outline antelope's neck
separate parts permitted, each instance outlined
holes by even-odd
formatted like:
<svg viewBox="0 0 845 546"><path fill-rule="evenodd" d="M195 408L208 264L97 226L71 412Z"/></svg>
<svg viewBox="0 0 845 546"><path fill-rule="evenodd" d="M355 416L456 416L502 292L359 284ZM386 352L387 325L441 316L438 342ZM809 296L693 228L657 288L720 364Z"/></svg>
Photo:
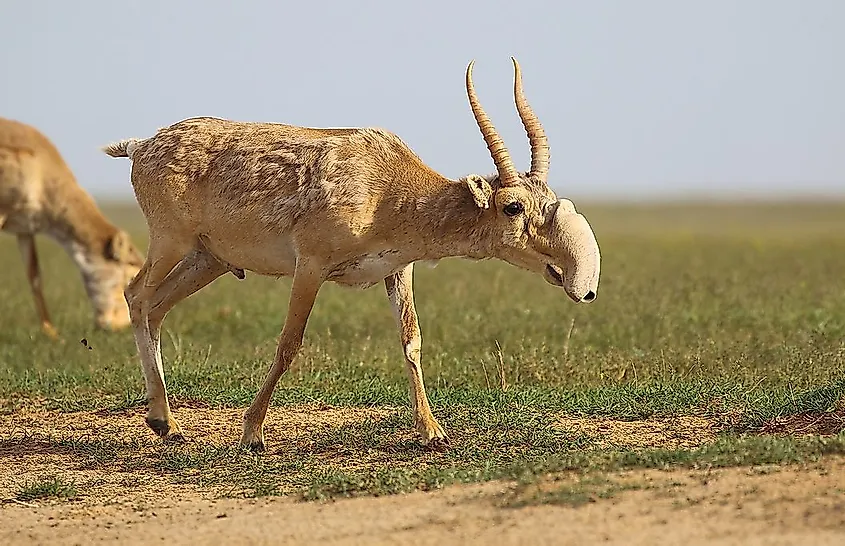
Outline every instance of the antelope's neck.
<svg viewBox="0 0 845 546"><path fill-rule="evenodd" d="M118 230L99 210L91 197L80 188L73 188L80 190L71 192L47 206L47 214L48 220L44 230L63 247L85 276L91 268L92 257L104 254L107 244Z"/></svg>
<svg viewBox="0 0 845 546"><path fill-rule="evenodd" d="M492 257L488 224L484 217L490 214L490 209L482 209L477 206L464 182L442 179L415 186L413 195L406 196L405 201L400 207L402 228L412 245L418 248L423 255L419 260L436 260L449 257L465 257L479 259Z"/></svg>

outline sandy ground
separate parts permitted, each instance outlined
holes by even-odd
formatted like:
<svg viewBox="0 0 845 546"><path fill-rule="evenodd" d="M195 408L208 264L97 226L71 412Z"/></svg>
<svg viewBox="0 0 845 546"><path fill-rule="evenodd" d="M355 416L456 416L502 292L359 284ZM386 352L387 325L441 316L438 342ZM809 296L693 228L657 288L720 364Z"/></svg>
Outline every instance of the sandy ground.
<svg viewBox="0 0 845 546"><path fill-rule="evenodd" d="M617 492L612 498L598 498L579 506L548 505L511 508L508 501L521 494L515 486L501 483L455 487L432 493L418 493L380 498L359 498L326 503L306 503L282 499L157 502L145 509L117 504L100 507L61 505L32 508L11 504L0 510L0 543L9 545L26 544L233 544L406 544L651 544L767 544L844 544L845 536L845 461L833 459L808 467L733 469L714 471L630 472L610 477L619 483L636 483L644 489ZM565 478L553 484L558 487L575 478Z"/></svg>
<svg viewBox="0 0 845 546"><path fill-rule="evenodd" d="M434 492L318 503L279 497L256 499L221 498L213 491L173 482L142 465L135 469L112 469L105 460L94 464L79 458L84 449L68 450L39 438L75 437L148 438L140 411L60 413L31 408L0 417L9 434L0 439L0 517L0 544L263 544L610 544L845 544L845 458L827 458L811 465L714 470L632 471L599 476L561 475L527 487L504 482L452 487ZM600 445L638 447L693 447L713 440L716 424L694 417L629 422L562 417L559 425L595 437ZM304 408L273 408L274 437L305 438L317 429L388 416L396 409ZM38 500L24 505L12 499L22 480L44 471L67 475L79 483L98 484L93 493L75 501ZM241 410L194 408L179 413L199 441L226 443L236 440ZM841 421L774 423L774 433L841 431ZM538 495L573 490L577 495L562 494L560 504L534 504ZM156 446L145 439L137 444L139 459Z"/></svg>
<svg viewBox="0 0 845 546"><path fill-rule="evenodd" d="M0 463L0 499L10 499L28 482L40 476L60 476L79 485L84 494L77 502L93 505L121 502L138 503L163 497L184 500L208 500L226 496L238 496L238 491L224 491L215 486L199 487L190 478L179 483L160 471L162 444L144 424L144 409L139 407L117 411L56 412L34 405L20 408L0 419ZM714 441L717 430L715 423L701 417L687 416L636 421L621 421L604 418L576 418L561 416L556 424L562 429L589 436L597 447L640 449L650 447L691 448ZM286 456L291 450L309 451L308 443L321 432L352 424L394 417L402 408L351 408L320 406L270 408L265 431L270 442L264 459ZM196 446L236 446L239 439L243 408L212 408L192 403L178 405L175 412L188 436L189 444ZM341 445L323 454L327 464L347 470L389 466L395 458L390 453L377 451L348 452ZM408 425L395 440L413 442L413 430Z"/></svg>

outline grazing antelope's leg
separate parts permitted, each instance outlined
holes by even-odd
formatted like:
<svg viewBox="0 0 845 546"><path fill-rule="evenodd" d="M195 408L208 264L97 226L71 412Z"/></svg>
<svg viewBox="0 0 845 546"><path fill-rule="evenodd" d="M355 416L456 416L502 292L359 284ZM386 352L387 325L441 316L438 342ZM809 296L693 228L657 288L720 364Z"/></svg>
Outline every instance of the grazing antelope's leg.
<svg viewBox="0 0 845 546"><path fill-rule="evenodd" d="M296 266L291 289L289 307L273 363L258 394L244 416L241 446L256 451L264 451L263 424L271 397L279 378L289 367L301 345L308 319L320 287L324 279L320 268L304 260L299 260Z"/></svg>
<svg viewBox="0 0 845 546"><path fill-rule="evenodd" d="M409 265L399 272L384 279L385 285L399 330L405 358L410 387L410 398L414 416L416 429L421 436L423 444L432 449L439 450L446 449L449 445L448 437L432 414L425 390L420 360L421 336L413 296L413 263Z"/></svg>
<svg viewBox="0 0 845 546"><path fill-rule="evenodd" d="M142 268L125 289L126 300L128 304L133 331L142 364L145 379L148 408L146 420L149 427L165 440L172 441L180 441L184 439L179 424L172 416L168 402L159 344L156 341L159 336L153 336L150 327L149 315L153 305L156 291L184 254L181 248L174 246L165 240L151 239L148 255Z"/></svg>
<svg viewBox="0 0 845 546"><path fill-rule="evenodd" d="M42 290L42 283L34 236L31 234L18 234L17 239L24 264L26 268L27 276L35 302L36 308L41 322L42 330L50 337L56 339L58 334L49 316Z"/></svg>

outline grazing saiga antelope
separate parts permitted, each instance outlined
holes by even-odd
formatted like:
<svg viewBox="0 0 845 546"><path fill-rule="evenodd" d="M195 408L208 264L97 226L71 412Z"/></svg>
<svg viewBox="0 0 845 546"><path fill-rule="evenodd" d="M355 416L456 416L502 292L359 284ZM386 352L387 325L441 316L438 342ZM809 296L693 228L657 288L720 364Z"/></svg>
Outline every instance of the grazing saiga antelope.
<svg viewBox="0 0 845 546"><path fill-rule="evenodd" d="M426 395L420 361L421 337L413 296L413 263L450 257L496 258L541 275L578 303L595 299L599 279L600 253L590 225L569 200L559 199L547 184L549 149L543 128L524 97L519 64L513 59L515 72L514 99L531 144L531 167L528 173L518 173L502 141L479 102L472 81L472 61L466 71L466 88L472 111L495 164L496 174L486 177L473 174L454 181L433 171L394 134L375 128L308 128L272 123L246 123L206 117L183 120L146 139L128 139L103 147L108 156L131 158L131 180L139 204L148 222L150 241L146 261L125 292L145 377L148 402L147 425L166 440L183 441L182 431L169 407L162 365L159 333L164 316L175 304L229 271L243 279L245 269L267 276L293 276L288 312L274 358L262 387L244 416L241 445L257 451L264 450L263 425L272 393L300 347L309 315L321 285L327 281L365 288L383 281L398 324L408 374L415 425L423 444L437 450L448 447L448 437L433 416Z"/></svg>
<svg viewBox="0 0 845 546"><path fill-rule="evenodd" d="M93 307L96 325L105 329L119 329L129 325L129 314L123 292L130 279L137 275L144 258L133 245L128 235L110 223L97 207L93 200L77 183L71 171L54 145L34 127L12 120L0 118L0 229L16 235L43 331L51 337L57 337L57 332L50 318L42 292L42 284L34 236L38 233L46 233L64 247L80 271L87 294Z"/></svg>

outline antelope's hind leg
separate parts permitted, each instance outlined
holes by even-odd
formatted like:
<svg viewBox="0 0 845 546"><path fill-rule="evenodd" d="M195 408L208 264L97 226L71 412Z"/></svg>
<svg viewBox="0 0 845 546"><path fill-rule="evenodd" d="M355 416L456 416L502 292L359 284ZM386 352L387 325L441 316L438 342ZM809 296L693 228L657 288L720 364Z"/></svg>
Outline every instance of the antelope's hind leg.
<svg viewBox="0 0 845 546"><path fill-rule="evenodd" d="M410 398L414 416L416 430L420 435L422 444L430 449L440 451L448 449L450 442L444 430L433 416L425 389L421 364L421 335L413 295L413 264L409 264L402 271L384 279L385 287L394 312L395 319L400 332L400 336L406 363L406 369L409 380Z"/></svg>
<svg viewBox="0 0 845 546"><path fill-rule="evenodd" d="M180 426L173 416L168 401L161 354L160 337L161 324L167 312L177 303L203 287L228 270L211 256L201 250L193 249L184 255L176 249L169 248L157 241L151 243L145 264L126 289L126 298L129 306L134 336L141 360L145 379L148 408L146 422L151 429L166 441L183 441L184 437Z"/></svg>

